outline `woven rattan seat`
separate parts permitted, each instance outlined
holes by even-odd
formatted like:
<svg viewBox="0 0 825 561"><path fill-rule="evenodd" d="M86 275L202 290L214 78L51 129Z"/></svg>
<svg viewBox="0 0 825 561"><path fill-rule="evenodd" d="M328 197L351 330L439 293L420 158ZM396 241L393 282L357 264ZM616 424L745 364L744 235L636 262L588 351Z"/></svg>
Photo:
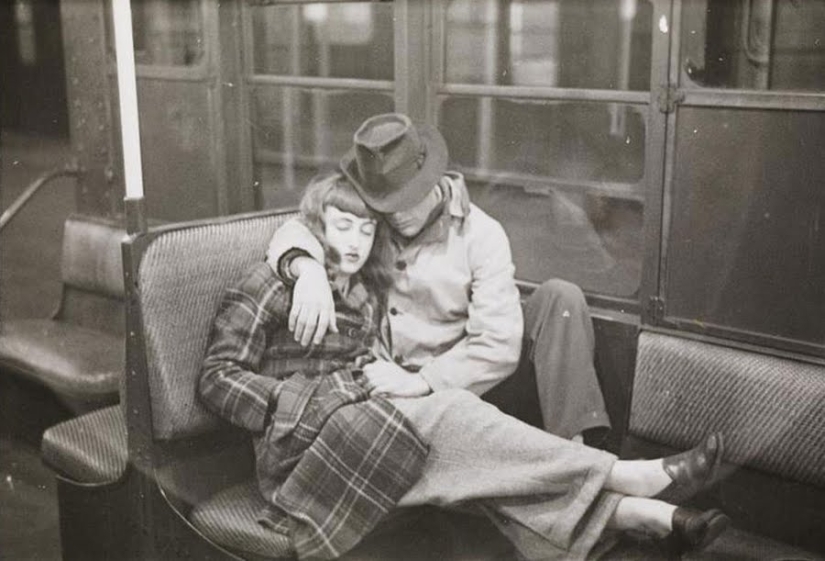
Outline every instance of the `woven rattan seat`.
<svg viewBox="0 0 825 561"><path fill-rule="evenodd" d="M630 426L631 434L678 448L689 448L712 430L726 433L726 460L803 483L825 487L825 368L818 366L666 335L645 332L640 335Z"/></svg>
<svg viewBox="0 0 825 561"><path fill-rule="evenodd" d="M120 406L113 406L89 413L54 426L45 431L41 447L43 461L53 469L77 482L93 484L102 484L116 481L123 473L127 465L127 437L125 421Z"/></svg>
<svg viewBox="0 0 825 561"><path fill-rule="evenodd" d="M643 331L639 337L629 432L621 455L627 458L660 456L692 447L706 435L719 430L725 437L724 475L714 488L698 497L683 497L701 507L710 503L720 506L733 520L734 525L696 559L819 559L823 557L807 552L825 549L821 531L825 524L822 506L825 502L825 368L818 365L666 334ZM635 558L627 552L619 551L616 558Z"/></svg>
<svg viewBox="0 0 825 561"><path fill-rule="evenodd" d="M266 557L288 557L292 555L293 549L288 536L263 527L257 523L256 518L266 504L257 489L253 480L248 483L237 485L224 490L196 506L189 517L192 522L206 537L223 546L236 551Z"/></svg>

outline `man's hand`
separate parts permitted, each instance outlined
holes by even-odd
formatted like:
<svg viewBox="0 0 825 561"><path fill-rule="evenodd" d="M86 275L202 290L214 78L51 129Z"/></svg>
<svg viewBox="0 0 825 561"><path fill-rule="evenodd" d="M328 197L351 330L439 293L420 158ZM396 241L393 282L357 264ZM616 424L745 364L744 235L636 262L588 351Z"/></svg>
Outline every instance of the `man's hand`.
<svg viewBox="0 0 825 561"><path fill-rule="evenodd" d="M415 397L427 395L432 391L426 380L420 374L408 372L393 362L379 360L364 366L364 373L371 386L370 395L379 395L387 397Z"/></svg>
<svg viewBox="0 0 825 561"><path fill-rule="evenodd" d="M293 333L294 339L305 347L310 343L319 344L328 330L338 333L332 291L324 267L312 258L306 257L297 257L289 267L297 279L293 292L292 305L288 321L289 330Z"/></svg>

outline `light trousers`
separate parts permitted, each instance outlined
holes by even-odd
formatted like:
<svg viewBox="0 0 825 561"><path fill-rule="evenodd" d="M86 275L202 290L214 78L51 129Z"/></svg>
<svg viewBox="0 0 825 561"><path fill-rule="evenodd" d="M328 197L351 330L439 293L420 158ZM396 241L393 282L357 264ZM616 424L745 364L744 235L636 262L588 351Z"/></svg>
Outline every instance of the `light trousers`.
<svg viewBox="0 0 825 561"><path fill-rule="evenodd" d="M509 416L465 390L447 390L419 398L396 398L391 400L407 418L429 446L429 453L423 474L401 500L398 506L432 505L480 510L511 540L522 556L528 559L577 559L586 557L601 536L621 496L601 489L616 459L615 455L554 436Z"/></svg>

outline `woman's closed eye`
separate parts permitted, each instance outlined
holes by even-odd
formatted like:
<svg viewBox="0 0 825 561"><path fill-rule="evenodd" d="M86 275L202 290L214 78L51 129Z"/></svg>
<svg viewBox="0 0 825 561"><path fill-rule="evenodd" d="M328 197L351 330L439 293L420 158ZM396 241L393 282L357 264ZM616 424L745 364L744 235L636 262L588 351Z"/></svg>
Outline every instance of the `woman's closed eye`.
<svg viewBox="0 0 825 561"><path fill-rule="evenodd" d="M374 235L376 230L376 222L368 222L363 224L360 229L361 233L365 235L370 236Z"/></svg>
<svg viewBox="0 0 825 561"><path fill-rule="evenodd" d="M333 225L337 230L342 231L347 231L351 229L353 225L351 220L347 218L341 218L334 221Z"/></svg>

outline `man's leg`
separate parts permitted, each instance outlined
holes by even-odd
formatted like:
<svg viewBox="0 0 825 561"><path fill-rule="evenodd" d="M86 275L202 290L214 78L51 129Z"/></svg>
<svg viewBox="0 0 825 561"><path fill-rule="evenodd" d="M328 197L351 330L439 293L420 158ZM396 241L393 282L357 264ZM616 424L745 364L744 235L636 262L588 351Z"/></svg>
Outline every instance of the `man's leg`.
<svg viewBox="0 0 825 561"><path fill-rule="evenodd" d="M576 285L559 279L550 279L537 288L526 302L524 308L525 325L522 361L530 361L527 365L521 364L519 368L532 367L535 372L536 385L545 429L551 433L568 439L590 429L611 426L593 363L595 342L592 322L583 293Z"/></svg>
<svg viewBox="0 0 825 561"><path fill-rule="evenodd" d="M418 398L392 400L430 447L423 475L399 502L399 506L430 504L447 507L472 506L479 508L509 537L523 554L536 559L536 552L551 557L560 551L568 554L588 551L602 533L619 499L617 494L602 492L602 486L616 459L614 455L556 437L507 415L470 393L462 390L449 390Z"/></svg>

